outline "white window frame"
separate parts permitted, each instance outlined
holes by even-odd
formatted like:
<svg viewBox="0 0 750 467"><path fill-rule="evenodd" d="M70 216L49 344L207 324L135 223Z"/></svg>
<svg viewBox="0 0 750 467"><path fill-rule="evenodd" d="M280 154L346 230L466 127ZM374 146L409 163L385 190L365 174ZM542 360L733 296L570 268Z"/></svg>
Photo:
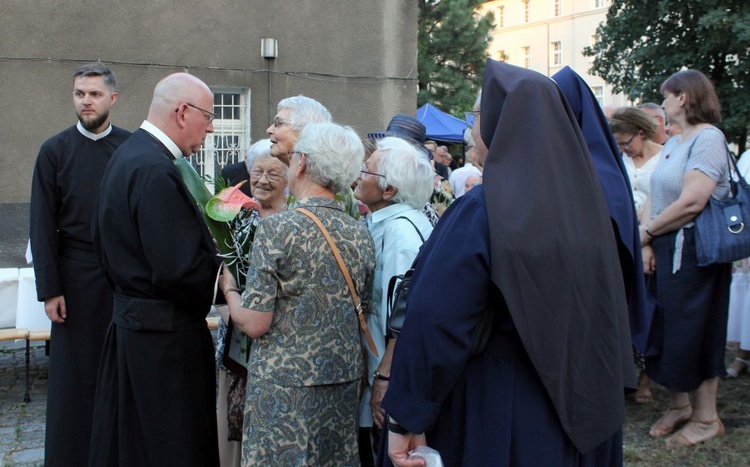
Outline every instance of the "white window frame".
<svg viewBox="0 0 750 467"><path fill-rule="evenodd" d="M530 0L521 0L522 4L522 22L525 23L529 23L530 21Z"/></svg>
<svg viewBox="0 0 750 467"><path fill-rule="evenodd" d="M561 41L552 41L550 45L551 66L562 66L562 48Z"/></svg>
<svg viewBox="0 0 750 467"><path fill-rule="evenodd" d="M250 89L240 88L216 87L212 89L215 97L213 111L217 116L213 121L214 134L208 134L200 152L191 156L190 161L198 173L206 179L206 187L213 193L215 185L209 181L220 175L221 170L225 165L243 161L250 144L250 109ZM239 96L239 102L225 102L225 96ZM223 118L228 112L240 118Z"/></svg>
<svg viewBox="0 0 750 467"><path fill-rule="evenodd" d="M594 96L598 102L601 107L603 108L604 104L604 86L592 86L591 89Z"/></svg>
<svg viewBox="0 0 750 467"><path fill-rule="evenodd" d="M552 0L553 4L552 13L553 17L558 17L562 15L562 0Z"/></svg>
<svg viewBox="0 0 750 467"><path fill-rule="evenodd" d="M520 61L522 67L529 69L531 68L531 46L521 46L520 56L521 60Z"/></svg>

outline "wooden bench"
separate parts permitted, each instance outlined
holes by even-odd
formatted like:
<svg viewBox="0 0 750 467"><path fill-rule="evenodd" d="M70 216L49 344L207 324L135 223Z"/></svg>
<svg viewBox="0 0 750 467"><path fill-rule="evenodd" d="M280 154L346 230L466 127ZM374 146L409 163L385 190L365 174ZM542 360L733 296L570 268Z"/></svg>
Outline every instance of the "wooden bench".
<svg viewBox="0 0 750 467"><path fill-rule="evenodd" d="M30 393L30 348L31 342L42 341L48 342L50 339L51 329L40 329L38 330L29 330L26 339L26 359L25 378L26 380L24 398L24 402L31 402Z"/></svg>
<svg viewBox="0 0 750 467"><path fill-rule="evenodd" d="M27 339L29 332L26 328L9 328L7 329L0 329L0 341L17 340L22 339Z"/></svg>
<svg viewBox="0 0 750 467"><path fill-rule="evenodd" d="M29 370L30 360L29 331L25 328L9 328L7 329L0 329L0 341L19 340L24 339L26 343L25 355L26 369L26 385L24 397L24 402L30 402L29 389Z"/></svg>

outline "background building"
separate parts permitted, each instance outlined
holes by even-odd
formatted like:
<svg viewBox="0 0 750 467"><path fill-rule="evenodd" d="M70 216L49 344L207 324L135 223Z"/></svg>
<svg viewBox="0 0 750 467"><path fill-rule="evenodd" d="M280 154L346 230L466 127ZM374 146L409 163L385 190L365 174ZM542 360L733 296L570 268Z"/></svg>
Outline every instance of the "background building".
<svg viewBox="0 0 750 467"><path fill-rule="evenodd" d="M269 2L259 0L167 1L139 2L131 0L15 0L0 2L0 84L3 96L0 123L4 131L0 160L0 214L4 223L12 222L26 237L31 174L41 142L76 122L72 101L72 72L84 62L101 61L112 65L119 78L119 99L112 112L114 124L134 131L146 116L155 84L170 72L187 71L204 80L215 91L216 132L194 163L203 173L216 173L222 164L240 159L251 142L262 138L281 98L301 94L317 99L329 108L335 121L352 126L361 135L385 128L393 113L416 113L417 3L394 0L355 2L347 0L277 0ZM269 61L261 57L261 38L276 38L279 56ZM23 253L24 241L12 241L13 252ZM0 241L8 243L7 236L0 231Z"/></svg>
<svg viewBox="0 0 750 467"><path fill-rule="evenodd" d="M491 33L493 39L489 45L489 54L491 58L505 61L514 65L532 69L548 76L552 76L564 66L568 66L580 74L589 85L602 106L611 104L616 106L629 105L624 96L612 94L611 89L602 78L587 74L593 58L582 56L583 48L592 44L596 38L596 30L600 23L604 22L611 0L497 0L485 2L479 10L483 13L490 11L494 13L495 28Z"/></svg>

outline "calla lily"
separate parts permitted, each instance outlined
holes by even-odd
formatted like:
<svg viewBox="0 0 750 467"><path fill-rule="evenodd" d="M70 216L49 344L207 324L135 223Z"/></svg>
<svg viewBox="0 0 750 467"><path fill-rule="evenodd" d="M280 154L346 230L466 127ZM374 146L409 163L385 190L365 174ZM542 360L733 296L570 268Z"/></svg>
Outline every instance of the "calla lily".
<svg viewBox="0 0 750 467"><path fill-rule="evenodd" d="M243 181L232 187L228 187L222 190L216 195L209 199L205 206L206 214L211 218L218 221L229 222L235 218L242 208L261 210L260 206L257 202L240 191L239 188L248 181Z"/></svg>
<svg viewBox="0 0 750 467"><path fill-rule="evenodd" d="M182 179L195 201L198 208L202 214L206 224L215 240L222 257L231 259L227 260L227 265L240 286L244 286L244 272L237 266L248 254L250 241L241 241L237 239L242 235L232 229L230 222L217 220L208 215L207 204L213 199L203 180L186 158L177 158L174 163ZM247 234L243 238L248 239Z"/></svg>

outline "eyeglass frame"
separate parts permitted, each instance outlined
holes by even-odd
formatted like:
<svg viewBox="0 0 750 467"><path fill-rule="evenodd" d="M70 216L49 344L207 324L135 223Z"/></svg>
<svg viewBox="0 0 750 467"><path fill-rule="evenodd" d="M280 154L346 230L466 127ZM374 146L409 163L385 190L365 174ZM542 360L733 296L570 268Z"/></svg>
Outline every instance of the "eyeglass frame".
<svg viewBox="0 0 750 467"><path fill-rule="evenodd" d="M260 175L256 174L255 169L249 173L251 178L255 177L255 179L259 181L265 176L269 183L276 183L280 181L284 178L284 174L274 174L274 178L269 177L270 173L268 171L264 171L260 172Z"/></svg>
<svg viewBox="0 0 750 467"><path fill-rule="evenodd" d="M198 110L204 113L204 119L206 119L207 124L211 124L213 121L217 116L215 113L208 111L188 102L185 102L186 105L193 108ZM176 112L180 111L178 107L175 111Z"/></svg>
<svg viewBox="0 0 750 467"><path fill-rule="evenodd" d="M622 144L618 142L618 147L624 150L628 149L633 140L638 134L639 133L634 133L628 141L623 144Z"/></svg>
<svg viewBox="0 0 750 467"><path fill-rule="evenodd" d="M366 162L361 166L360 171L360 173L376 176L385 178L387 177L383 174L375 173L376 172L371 172L365 169L369 169Z"/></svg>
<svg viewBox="0 0 750 467"><path fill-rule="evenodd" d="M282 119L277 116L278 117L275 117L271 123L272 124L274 128L278 128L283 125L291 125L291 122L287 120Z"/></svg>

